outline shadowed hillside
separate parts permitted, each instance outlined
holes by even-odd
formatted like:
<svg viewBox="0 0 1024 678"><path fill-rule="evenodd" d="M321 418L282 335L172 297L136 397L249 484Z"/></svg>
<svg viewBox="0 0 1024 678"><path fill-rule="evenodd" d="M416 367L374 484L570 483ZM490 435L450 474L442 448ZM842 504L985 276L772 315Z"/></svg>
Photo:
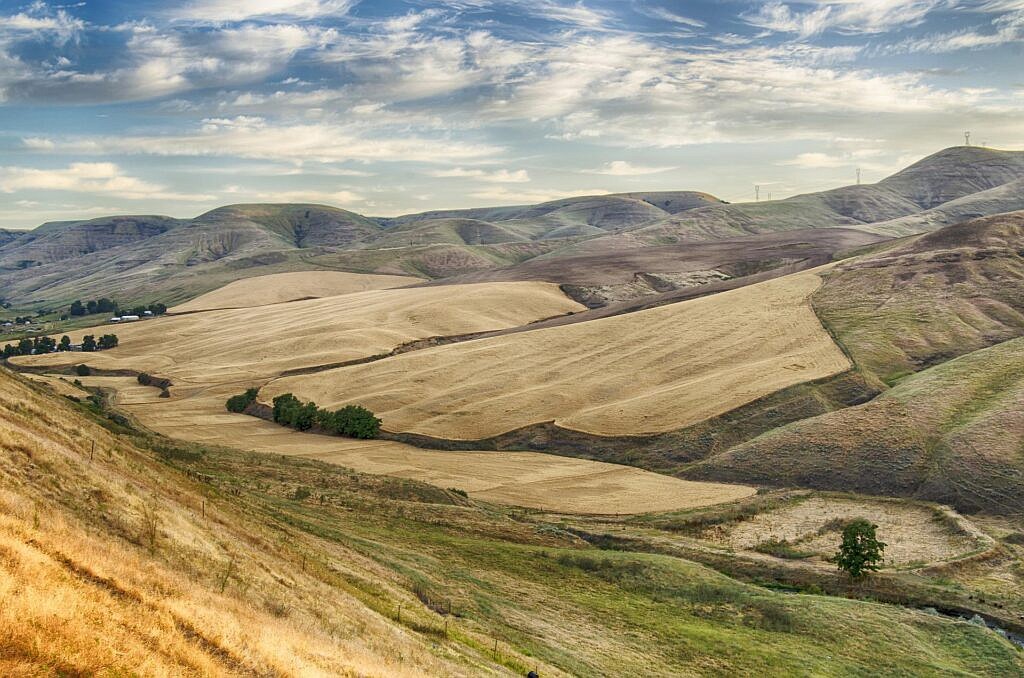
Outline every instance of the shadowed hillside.
<svg viewBox="0 0 1024 678"><path fill-rule="evenodd" d="M957 356L1024 334L1024 211L961 223L930 233L872 255L846 261L827 274L824 286L811 297L815 310L860 367L891 383L903 375Z"/></svg>
<svg viewBox="0 0 1024 678"><path fill-rule="evenodd" d="M772 431L693 467L685 476L779 486L800 486L922 498L954 505L961 510L1016 514L1024 511L1024 456L1024 339L1016 339L963 356L905 379L896 387L867 404L821 415Z"/></svg>

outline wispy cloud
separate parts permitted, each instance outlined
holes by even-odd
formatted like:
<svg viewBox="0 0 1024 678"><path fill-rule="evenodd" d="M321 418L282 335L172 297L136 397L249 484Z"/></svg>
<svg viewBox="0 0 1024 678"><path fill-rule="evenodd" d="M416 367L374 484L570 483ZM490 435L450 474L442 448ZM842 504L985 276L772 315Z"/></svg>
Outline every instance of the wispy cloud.
<svg viewBox="0 0 1024 678"><path fill-rule="evenodd" d="M586 170L587 173L614 176L641 176L665 172L677 169L675 166L665 166L659 167L653 166L642 166L634 165L626 161L616 160L594 169Z"/></svg>
<svg viewBox="0 0 1024 678"><path fill-rule="evenodd" d="M214 198L208 194L192 194L169 191L162 185L149 182L124 174L116 164L107 162L86 163L78 162L63 168L45 169L6 166L0 167L0 192L9 193L30 190L65 191L103 195L135 200L146 199L157 199L173 201L207 201Z"/></svg>
<svg viewBox="0 0 1024 678"><path fill-rule="evenodd" d="M428 176L439 178L467 178L492 183L526 183L530 181L529 173L525 170L519 170L511 171L503 169L494 171L487 171L478 169L453 168L449 169L435 170L427 172Z"/></svg>

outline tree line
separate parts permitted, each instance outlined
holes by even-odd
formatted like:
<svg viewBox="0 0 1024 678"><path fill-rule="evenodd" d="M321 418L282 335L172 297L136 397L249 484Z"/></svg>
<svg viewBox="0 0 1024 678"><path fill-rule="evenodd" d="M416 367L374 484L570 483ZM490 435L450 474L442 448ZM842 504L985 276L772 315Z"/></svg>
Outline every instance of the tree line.
<svg viewBox="0 0 1024 678"><path fill-rule="evenodd" d="M154 315L161 315L167 311L166 305L162 303L155 303L147 305L137 305L129 309L120 309L117 302L105 297L97 300L89 300L84 303L80 300L74 301L70 306L68 314L72 316L81 316L99 313L122 313L136 315L142 315L148 311Z"/></svg>
<svg viewBox="0 0 1024 678"><path fill-rule="evenodd" d="M334 411L320 408L313 402L302 402L291 393L276 396L273 401L273 422L304 432L315 427L326 433L362 439L370 439L378 437L382 421L366 408L355 405L349 405ZM231 397L225 405L230 412L242 412L257 399L258 389L250 388L244 393Z"/></svg>
<svg viewBox="0 0 1024 678"><path fill-rule="evenodd" d="M39 337L22 339L16 344L8 344L4 346L2 353L3 358L26 355L34 355L58 352L72 351L72 344L69 336L65 335L58 341L51 337ZM104 334L97 339L94 335L84 335L80 350L84 352L92 352L114 348L120 343L116 334Z"/></svg>

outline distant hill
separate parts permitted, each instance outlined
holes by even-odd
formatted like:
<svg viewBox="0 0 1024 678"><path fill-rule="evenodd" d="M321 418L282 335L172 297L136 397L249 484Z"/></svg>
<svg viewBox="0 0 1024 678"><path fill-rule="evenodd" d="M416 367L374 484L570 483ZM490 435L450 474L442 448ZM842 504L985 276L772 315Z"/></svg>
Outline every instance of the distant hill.
<svg viewBox="0 0 1024 678"><path fill-rule="evenodd" d="M578 197L527 205L435 211L390 218L372 218L325 205L236 205L219 208L187 221L161 217L108 217L86 221L54 222L17 236L0 234L0 285L16 303L60 303L91 296L115 296L124 300L180 302L244 277L304 270L330 270L425 277L435 280L502 269L502 279L526 278L535 280L538 268L558 271L560 259L595 266L610 264L621 253L681 243L704 242L785 231L831 228L856 229L887 237L920 233L971 218L1024 208L1024 153L960 146L937 153L876 184L845 187L768 202L730 204L698 191L640 192ZM689 270L665 265L663 271Z"/></svg>
<svg viewBox="0 0 1024 678"><path fill-rule="evenodd" d="M841 263L826 276L824 285L811 299L818 316L861 367L890 383L907 374L993 344L1024 335L1024 211L968 221L925 234L875 254Z"/></svg>
<svg viewBox="0 0 1024 678"><path fill-rule="evenodd" d="M1024 339L1016 339L960 357L912 376L871 402L800 421L764 434L698 465L685 476L780 486L799 486L921 498L951 504L961 510L1020 514L1024 509L1024 460L1020 452L1024 443Z"/></svg>
<svg viewBox="0 0 1024 678"><path fill-rule="evenodd" d="M953 504L963 510L1008 513L1024 511L1024 464L1019 453L1024 440L1024 255L1024 211L957 224L837 265L811 300L817 315L868 378L879 378L894 387L868 403L806 419L767 433L698 464L684 475L688 477L789 486L793 485L917 497Z"/></svg>
<svg viewBox="0 0 1024 678"><path fill-rule="evenodd" d="M982 192L1024 179L1024 152L1001 151L977 147L954 147L938 152L875 184L851 186L774 201L710 206L688 211L658 223L635 230L621 240L643 243L664 243L690 239L709 239L779 230L832 227L858 227L905 218L905 227L892 234L918 233L929 229L927 219L915 223L913 215ZM969 216L973 217L1007 211L1007 202L986 203L983 199L974 204L976 208Z"/></svg>

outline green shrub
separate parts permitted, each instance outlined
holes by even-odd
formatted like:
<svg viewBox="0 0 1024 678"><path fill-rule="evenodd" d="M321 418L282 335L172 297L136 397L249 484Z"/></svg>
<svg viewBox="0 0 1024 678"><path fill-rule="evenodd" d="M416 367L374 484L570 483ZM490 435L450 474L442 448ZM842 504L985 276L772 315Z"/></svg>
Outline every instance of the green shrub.
<svg viewBox="0 0 1024 678"><path fill-rule="evenodd" d="M803 559L811 557L814 553L799 550L792 544L784 539L778 539L772 538L755 545L754 550L758 552L786 559Z"/></svg>
<svg viewBox="0 0 1024 678"><path fill-rule="evenodd" d="M79 376L91 376L91 370L88 366L84 364L80 364L75 367L75 373Z"/></svg>
<svg viewBox="0 0 1024 678"><path fill-rule="evenodd" d="M302 431L310 429L315 425L325 432L363 439L370 439L379 436L381 421L365 408L350 405L333 412L321 409L311 402L304 404L290 393L281 395L273 399L273 418L276 423Z"/></svg>

